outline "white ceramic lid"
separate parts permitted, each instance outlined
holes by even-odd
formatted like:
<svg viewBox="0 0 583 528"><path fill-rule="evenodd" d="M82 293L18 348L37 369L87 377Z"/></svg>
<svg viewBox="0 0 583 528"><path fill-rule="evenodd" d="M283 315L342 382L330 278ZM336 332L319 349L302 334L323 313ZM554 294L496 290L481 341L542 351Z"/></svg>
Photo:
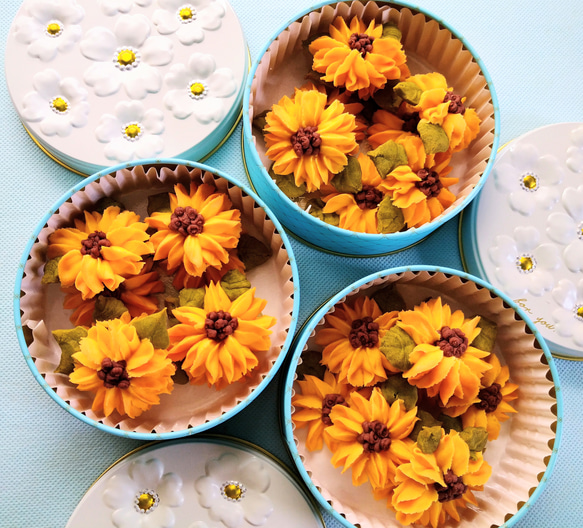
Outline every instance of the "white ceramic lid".
<svg viewBox="0 0 583 528"><path fill-rule="evenodd" d="M226 0L25 0L13 21L7 42L5 66L8 89L19 117L35 142L52 157L64 165L83 174L92 174L112 165L138 159L163 157L201 160L219 146L235 125L240 116L243 91L248 68L248 51L239 21Z"/></svg>
<svg viewBox="0 0 583 528"><path fill-rule="evenodd" d="M583 360L583 123L560 123L546 126L532 131L511 142L501 150L496 159L491 177L476 200L464 214L461 233L462 251L468 271L488 281L512 298L528 315L546 340L552 353L558 357Z"/></svg>

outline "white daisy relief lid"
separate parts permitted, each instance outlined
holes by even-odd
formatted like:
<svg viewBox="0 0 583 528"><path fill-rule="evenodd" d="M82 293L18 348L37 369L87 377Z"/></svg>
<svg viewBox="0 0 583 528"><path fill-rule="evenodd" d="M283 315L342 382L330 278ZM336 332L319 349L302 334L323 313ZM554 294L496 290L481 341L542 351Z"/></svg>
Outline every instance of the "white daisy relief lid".
<svg viewBox="0 0 583 528"><path fill-rule="evenodd" d="M281 462L255 446L233 438L217 436L200 437L150 444L127 455L108 469L90 488L81 500L67 523L66 528L96 528L106 526L121 528L243 528L277 526L281 528L325 528L322 517L313 501Z"/></svg>
<svg viewBox="0 0 583 528"><path fill-rule="evenodd" d="M12 24L6 47L5 69L8 88L16 111L33 140L47 153L65 166L83 174L92 174L114 164L153 158L180 158L199 161L214 151L232 130L240 117L243 89L248 69L248 51L239 21L226 0L24 0Z"/></svg>
<svg viewBox="0 0 583 528"><path fill-rule="evenodd" d="M560 123L546 126L532 131L507 144L497 156L491 178L484 186L478 198L462 216L461 243L464 263L470 272L483 278L507 294L530 318L541 333L555 356L570 359L583 360L583 123Z"/></svg>

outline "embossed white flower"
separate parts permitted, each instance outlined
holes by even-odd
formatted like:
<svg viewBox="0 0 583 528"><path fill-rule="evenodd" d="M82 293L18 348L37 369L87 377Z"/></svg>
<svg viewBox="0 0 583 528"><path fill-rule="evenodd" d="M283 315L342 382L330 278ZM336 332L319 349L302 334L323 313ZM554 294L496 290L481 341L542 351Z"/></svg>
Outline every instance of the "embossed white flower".
<svg viewBox="0 0 583 528"><path fill-rule="evenodd" d="M511 235L498 235L494 240L488 254L495 267L495 276L503 291L513 298L524 295L528 292L533 295L539 296L551 290L554 285L553 274L548 272L556 269L560 264L560 258L559 251L554 244L546 243L540 244L540 232L535 228L529 226L525 227L517 226Z"/></svg>
<svg viewBox="0 0 583 528"><path fill-rule="evenodd" d="M577 173L583 171L583 125L571 131L571 141L574 145L569 146L567 150L567 158L566 163L570 170Z"/></svg>
<svg viewBox="0 0 583 528"><path fill-rule="evenodd" d="M557 285L552 291L552 297L558 306L552 313L555 324L555 329L557 333L563 337L572 337L574 342L579 346L583 346L583 278L576 285L571 281L567 279L561 279Z"/></svg>
<svg viewBox="0 0 583 528"><path fill-rule="evenodd" d="M215 0L157 0L161 8L153 13L152 20L160 34L166 35L176 33L177 37L182 44L187 45L204 41L204 32L220 29L225 10L222 4Z"/></svg>
<svg viewBox="0 0 583 528"><path fill-rule="evenodd" d="M105 143L104 153L107 158L119 162L125 162L135 158L146 158L155 157L163 151L164 143L161 135L164 130L163 112L156 108L146 110L143 104L138 101L120 101L115 107L115 115L109 114L103 115L96 130L96 136L99 142Z"/></svg>
<svg viewBox="0 0 583 528"><path fill-rule="evenodd" d="M120 13L128 13L134 5L141 7L147 7L151 4L153 0L98 0L98 3L103 13L108 16L114 16Z"/></svg>
<svg viewBox="0 0 583 528"><path fill-rule="evenodd" d="M165 77L165 81L170 89L164 97L164 103L177 119L185 119L194 113L195 118L201 123L206 124L212 121L219 122L223 119L227 109L226 98L234 94L238 86L231 70L227 68L216 69L214 58L210 55L199 53L193 53L190 58L188 65L180 64L173 65Z"/></svg>
<svg viewBox="0 0 583 528"><path fill-rule="evenodd" d="M81 82L72 77L61 78L58 72L52 69L46 69L35 74L33 78L33 86L34 90L26 94L23 99L23 108L21 114L24 121L28 122L39 123L39 129L44 135L65 137L69 136L74 128L81 128L87 124L90 106L87 100L87 91Z"/></svg>
<svg viewBox="0 0 583 528"><path fill-rule="evenodd" d="M149 460L137 459L129 465L127 474L123 473L117 473L110 478L103 493L104 503L113 510L111 517L113 525L117 528L172 528L175 524L175 518L172 509L181 506L184 500L182 489L182 480L179 475L171 472L164 473L164 464L159 460L154 458Z"/></svg>
<svg viewBox="0 0 583 528"><path fill-rule="evenodd" d="M170 63L173 57L171 41L164 37L150 35L151 28L148 18L143 15L124 15L119 16L112 31L105 27L98 26L89 30L81 42L80 48L83 55L96 63L90 66L84 73L84 81L93 88L97 96L107 96L117 93L123 85L128 96L134 99L143 99L150 93L157 93L162 85L162 77L157 67Z"/></svg>
<svg viewBox="0 0 583 528"><path fill-rule="evenodd" d="M547 219L547 225L546 232L550 239L559 244L566 246L563 251L563 259L565 264L570 271L577 273L583 270L583 185L576 188L569 187L564 190L561 197L561 203L568 214L561 212L553 212Z"/></svg>
<svg viewBox="0 0 583 528"><path fill-rule="evenodd" d="M526 216L532 215L536 208L549 209L558 201L559 195L558 186L563 178L563 170L557 159L551 155L541 155L537 147L529 143L520 142L509 147L509 152L504 161L496 164L493 173L495 184L498 190L508 195L509 204L512 210Z"/></svg>
<svg viewBox="0 0 583 528"><path fill-rule="evenodd" d="M209 515L211 519L221 522L229 528L234 528L264 525L273 510L273 504L265 493L268 489L270 484L270 478L261 461L257 457L247 456L242 461L236 453L225 453L218 458L209 460L205 465L206 475L198 478L195 482L195 487L199 497L199 502L202 507L209 509Z"/></svg>
<svg viewBox="0 0 583 528"><path fill-rule="evenodd" d="M54 0L50 2L43 0L27 0L22 7L23 14L15 19L13 29L17 41L27 46L27 53L31 56L46 62L53 60L57 55L70 50L81 37L82 31L80 24L85 14L84 9L74 0Z"/></svg>

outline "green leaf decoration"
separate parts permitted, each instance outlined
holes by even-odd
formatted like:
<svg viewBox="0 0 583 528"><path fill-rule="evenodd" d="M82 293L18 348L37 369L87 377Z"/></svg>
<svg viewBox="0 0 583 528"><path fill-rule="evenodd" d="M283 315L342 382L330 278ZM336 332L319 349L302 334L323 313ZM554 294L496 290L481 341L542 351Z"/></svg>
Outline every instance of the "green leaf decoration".
<svg viewBox="0 0 583 528"><path fill-rule="evenodd" d="M396 24L390 22L383 24L383 29L382 38L393 38L401 41L402 37L402 33L399 29Z"/></svg>
<svg viewBox="0 0 583 528"><path fill-rule="evenodd" d="M397 290L396 286L392 283L376 291L372 296L373 300L377 303L382 312L401 311L406 309L406 304L403 298Z"/></svg>
<svg viewBox="0 0 583 528"><path fill-rule="evenodd" d="M423 91L418 85L413 82L408 81L404 81L397 84L394 89L395 93L409 104L415 105L419 104L420 99Z"/></svg>
<svg viewBox="0 0 583 528"><path fill-rule="evenodd" d="M161 193L157 194L148 196L147 211L150 216L155 212L171 212L170 198L168 193Z"/></svg>
<svg viewBox="0 0 583 528"><path fill-rule="evenodd" d="M181 307L190 307L203 308L204 304L205 288L187 288L180 290L179 294L178 305Z"/></svg>
<svg viewBox="0 0 583 528"><path fill-rule="evenodd" d="M404 146L399 144L392 140L390 140L375 149L367 153L371 158L380 175L383 179L398 166L404 165L408 164L408 160Z"/></svg>
<svg viewBox="0 0 583 528"><path fill-rule="evenodd" d="M273 164L269 170L269 174L275 182L278 187L286 196L292 200L296 199L304 195L307 191L306 185L302 184L298 187L295 183L293 174L288 175L284 175L276 174L273 170Z"/></svg>
<svg viewBox="0 0 583 528"><path fill-rule="evenodd" d="M419 419L415 424L413 430L409 436L412 440L417 441L419 434L424 427L429 428L437 426L441 427L441 423L432 416L429 412L418 409L417 416Z"/></svg>
<svg viewBox="0 0 583 528"><path fill-rule="evenodd" d="M307 205L311 206L309 210L309 214L330 225L338 227L340 218L338 214L334 213L323 213L323 203L318 200L309 200Z"/></svg>
<svg viewBox="0 0 583 528"><path fill-rule="evenodd" d="M480 333L470 345L474 347L489 352L493 351L497 335L497 324L491 320L481 317L477 326L482 329Z"/></svg>
<svg viewBox="0 0 583 528"><path fill-rule="evenodd" d="M399 399L403 401L408 412L409 411L416 406L418 399L418 392L417 387L409 384L401 375L397 374L388 377L386 381L379 385L379 387L384 397L390 405Z"/></svg>
<svg viewBox="0 0 583 528"><path fill-rule="evenodd" d="M375 103L382 109L393 112L396 112L403 100L403 99L394 92L393 87L394 83L390 84L392 81L388 81L383 89L378 90L374 93L372 97Z"/></svg>
<svg viewBox="0 0 583 528"><path fill-rule="evenodd" d="M442 422L442 426L447 434L452 430L459 432L463 431L463 426L460 418L456 417L451 417L444 414L439 414L438 419Z"/></svg>
<svg viewBox="0 0 583 528"><path fill-rule="evenodd" d="M164 309L151 315L145 317L134 321L131 324L135 327L140 339L149 339L154 347L157 349L166 349L170 344L167 327L167 312L165 308Z"/></svg>
<svg viewBox="0 0 583 528"><path fill-rule="evenodd" d="M427 154L433 154L447 151L449 147L449 139L446 133L442 127L436 124L431 123L421 120L418 125L417 129L422 141Z"/></svg>
<svg viewBox="0 0 583 528"><path fill-rule="evenodd" d="M377 215L377 226L379 233L384 234L399 232L405 225L404 216L402 210L394 205L393 202L389 196L385 196L378 206Z"/></svg>
<svg viewBox="0 0 583 528"><path fill-rule="evenodd" d="M58 273L58 264L62 256L61 256L50 259L46 262L43 275L41 281L42 284L48 284L59 283L60 281Z"/></svg>
<svg viewBox="0 0 583 528"><path fill-rule="evenodd" d="M464 441L469 445L470 451L475 452L479 452L483 451L486 445L488 438L488 433L486 429L481 427L468 427L463 430L460 435Z"/></svg>
<svg viewBox="0 0 583 528"><path fill-rule="evenodd" d="M412 365L409 361L409 357L415 346L415 342L404 330L397 326L393 326L382 338L380 346L380 350L394 367L402 371L410 369Z"/></svg>
<svg viewBox="0 0 583 528"><path fill-rule="evenodd" d="M251 284L247 279L244 273L237 270L231 270L223 276L220 282L221 286L231 301L233 301L251 288Z"/></svg>
<svg viewBox="0 0 583 528"><path fill-rule="evenodd" d="M179 361L174 363L176 369L175 373L172 377L175 384L180 385L185 385L189 383L189 378L187 372L182 369L182 365L183 361Z"/></svg>
<svg viewBox="0 0 583 528"><path fill-rule="evenodd" d="M104 197L94 204L93 210L101 214L103 214L105 210L109 207L119 207L120 211L124 211L126 209L124 205L120 202L110 197Z"/></svg>
<svg viewBox="0 0 583 528"><path fill-rule="evenodd" d="M360 192L362 189L362 170L357 158L353 156L348 156L348 163L341 172L336 174L331 181L331 183L338 192L343 193L354 194Z"/></svg>
<svg viewBox="0 0 583 528"><path fill-rule="evenodd" d="M239 258L244 264L247 272L261 265L270 259L272 255L272 249L260 240L250 235L244 233L241 234L237 248L237 253Z"/></svg>
<svg viewBox="0 0 583 528"><path fill-rule="evenodd" d="M87 329L83 327L77 327L72 329L54 330L52 333L59 346L61 349L61 356L59 366L55 369L55 373L59 373L67 375L71 374L74 369L74 365L73 354L80 351L80 340L88 335Z"/></svg>
<svg viewBox="0 0 583 528"><path fill-rule="evenodd" d="M266 116L268 112L267 110L266 110L254 116L252 123L252 125L263 133L266 125Z"/></svg>
<svg viewBox="0 0 583 528"><path fill-rule="evenodd" d="M93 316L94 321L105 321L119 318L123 313L129 311L122 301L113 297L98 296L95 302L95 306Z"/></svg>
<svg viewBox="0 0 583 528"><path fill-rule="evenodd" d="M443 434L442 428L439 426L434 426L432 427L423 427L419 433L417 440L417 444L422 452L426 454L430 454L434 452L438 447Z"/></svg>
<svg viewBox="0 0 583 528"><path fill-rule="evenodd" d="M303 380L306 375L311 375L323 380L326 371L326 367L320 363L321 359L321 353L316 351L306 350L301 354L301 362L297 367L296 372L298 379Z"/></svg>

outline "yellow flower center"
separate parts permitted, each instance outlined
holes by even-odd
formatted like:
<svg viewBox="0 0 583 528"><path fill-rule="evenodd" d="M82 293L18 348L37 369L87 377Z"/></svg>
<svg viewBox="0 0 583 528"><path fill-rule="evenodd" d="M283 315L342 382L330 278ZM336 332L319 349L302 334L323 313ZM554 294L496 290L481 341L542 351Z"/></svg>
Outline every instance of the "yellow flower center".
<svg viewBox="0 0 583 528"><path fill-rule="evenodd" d="M534 268L534 262L532 258L528 256L523 256L519 258L519 265L522 270L528 272L533 270Z"/></svg>
<svg viewBox="0 0 583 528"><path fill-rule="evenodd" d="M133 50L128 49L124 49L119 52L117 56L117 61L119 65L124 66L128 66L133 64L136 60L136 55Z"/></svg>
<svg viewBox="0 0 583 528"><path fill-rule="evenodd" d="M242 497L243 493L243 489L237 484L228 484L223 488L224 493L229 499L234 500L238 500Z"/></svg>
<svg viewBox="0 0 583 528"><path fill-rule="evenodd" d="M56 97L51 103L53 108L57 111L61 113L62 113L66 112L68 108L68 104L64 99L60 97Z"/></svg>
<svg viewBox="0 0 583 528"><path fill-rule="evenodd" d="M135 497L135 509L140 513L150 513L158 506L159 502L159 497L153 490L149 489L145 489L138 492L138 493Z"/></svg>
<svg viewBox="0 0 583 528"><path fill-rule="evenodd" d="M522 179L522 183L525 189L530 190L536 190L538 186L538 180L536 176L532 174L528 173L528 174L524 175Z"/></svg>
<svg viewBox="0 0 583 528"><path fill-rule="evenodd" d="M198 82L194 82L196 83L191 84L190 89L191 93L195 96L199 96L205 93L205 87L202 83Z"/></svg>
<svg viewBox="0 0 583 528"><path fill-rule="evenodd" d="M139 136L140 132L141 134L141 129L138 124L133 124L127 125L124 130L124 134L130 139L134 139Z"/></svg>
<svg viewBox="0 0 583 528"><path fill-rule="evenodd" d="M52 22L47 25L47 26L46 30L48 34L52 36L56 36L60 33L62 29L60 25L56 22Z"/></svg>
<svg viewBox="0 0 583 528"><path fill-rule="evenodd" d="M581 306L580 306L576 309L576 313L577 317L582 318L583 320L583 305Z"/></svg>
<svg viewBox="0 0 583 528"><path fill-rule="evenodd" d="M193 12L191 8L187 6L183 7L179 10L178 15L179 16L181 20L186 21L191 20L193 17Z"/></svg>

